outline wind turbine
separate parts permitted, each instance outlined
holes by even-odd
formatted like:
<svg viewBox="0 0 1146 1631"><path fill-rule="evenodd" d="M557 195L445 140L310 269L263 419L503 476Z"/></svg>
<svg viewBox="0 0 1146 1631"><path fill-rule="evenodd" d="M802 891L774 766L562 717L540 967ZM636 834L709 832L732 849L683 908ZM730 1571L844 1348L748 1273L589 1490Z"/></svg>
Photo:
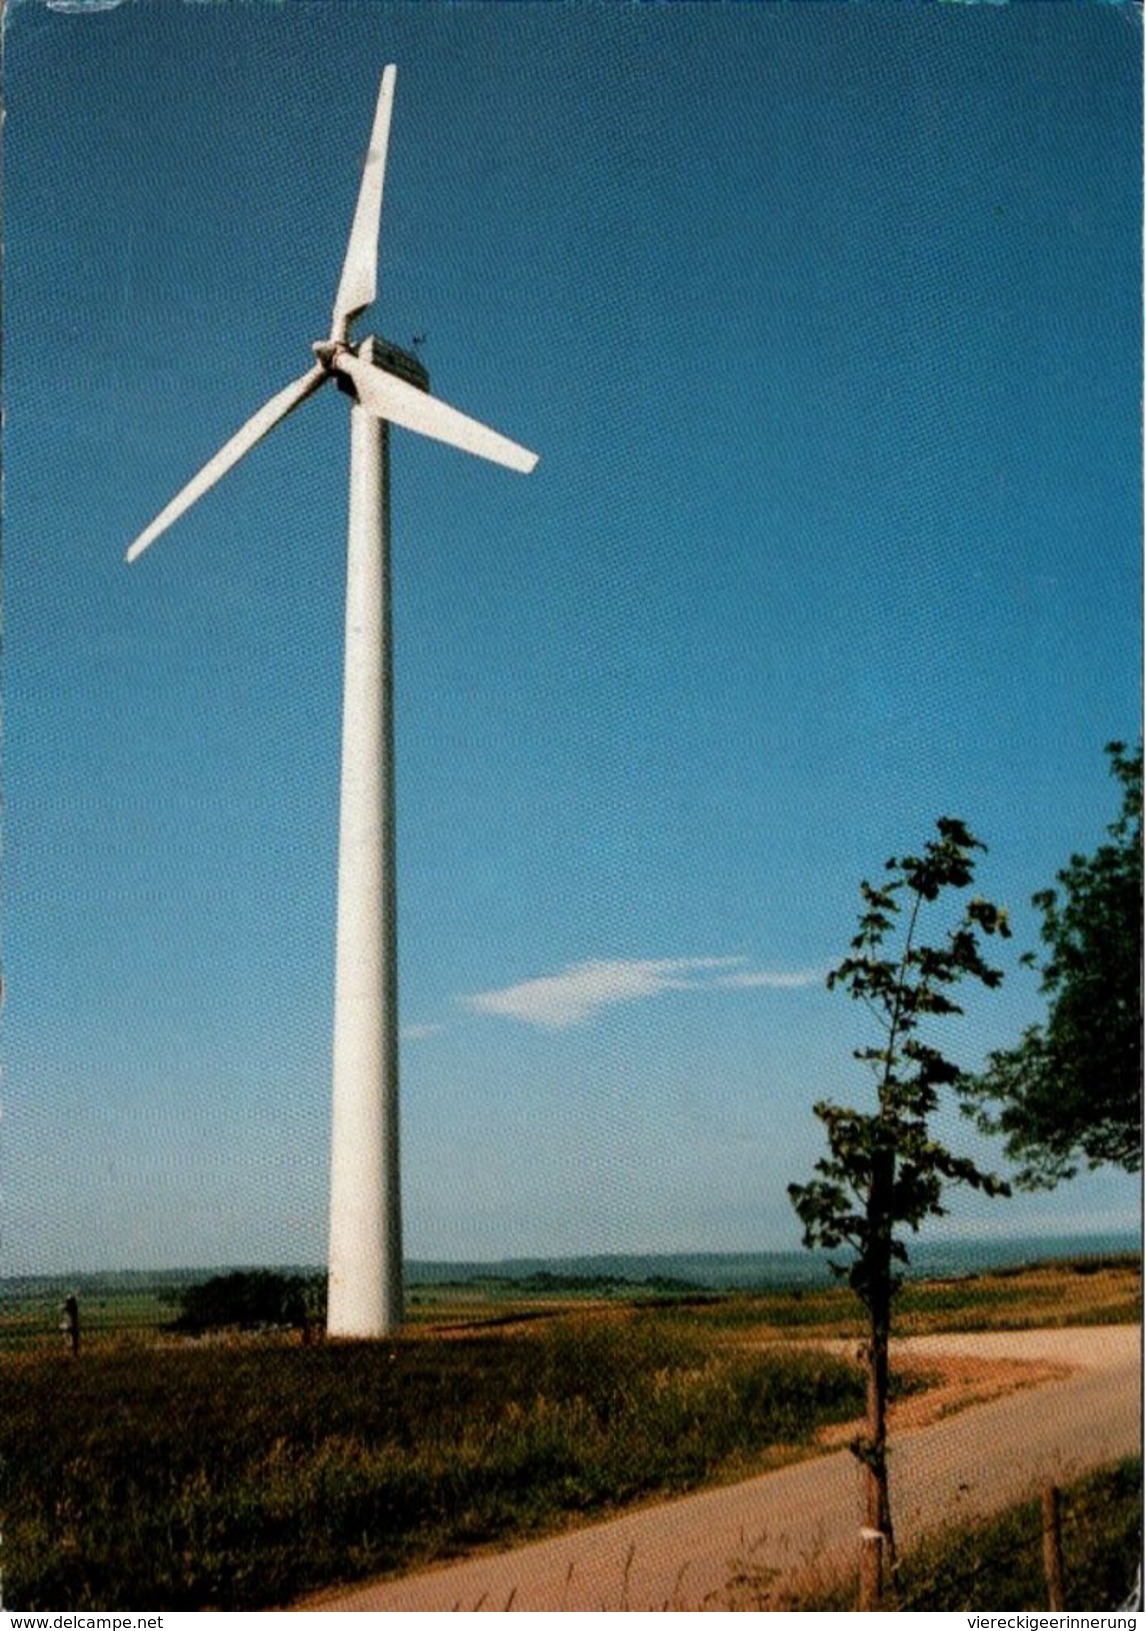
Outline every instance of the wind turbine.
<svg viewBox="0 0 1146 1631"><path fill-rule="evenodd" d="M131 563L288 414L331 379L352 398L343 727L340 806L334 1018L328 1333L337 1337L376 1337L400 1326L403 1310L398 1134L397 986L392 661L389 576L389 423L394 423L522 472L532 471L538 456L430 395L428 375L418 359L372 336L354 345L351 327L375 299L379 223L396 69L391 64L383 72L370 141L328 339L312 344L316 364L268 401L206 464L130 545L126 559Z"/></svg>

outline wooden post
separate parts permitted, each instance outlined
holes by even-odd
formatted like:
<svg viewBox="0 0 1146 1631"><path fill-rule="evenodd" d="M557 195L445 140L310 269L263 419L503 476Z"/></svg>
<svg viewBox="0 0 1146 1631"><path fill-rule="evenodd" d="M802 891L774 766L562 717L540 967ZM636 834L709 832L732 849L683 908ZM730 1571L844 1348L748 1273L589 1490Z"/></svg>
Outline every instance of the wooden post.
<svg viewBox="0 0 1146 1631"><path fill-rule="evenodd" d="M1062 1610L1065 1605L1061 1524L1060 1491L1054 1484L1047 1484L1042 1490L1042 1534L1043 1565L1047 1591L1047 1607L1052 1610Z"/></svg>

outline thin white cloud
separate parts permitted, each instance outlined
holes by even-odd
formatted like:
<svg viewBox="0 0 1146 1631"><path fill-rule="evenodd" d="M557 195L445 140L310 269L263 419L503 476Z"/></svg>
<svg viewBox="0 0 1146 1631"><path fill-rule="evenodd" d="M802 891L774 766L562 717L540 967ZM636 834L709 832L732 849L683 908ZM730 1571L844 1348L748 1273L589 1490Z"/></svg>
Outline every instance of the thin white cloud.
<svg viewBox="0 0 1146 1631"><path fill-rule="evenodd" d="M826 976L821 970L804 970L791 972L743 971L720 977L714 983L723 986L737 988L749 988L760 987L778 989L794 989L822 984Z"/></svg>
<svg viewBox="0 0 1146 1631"><path fill-rule="evenodd" d="M570 966L558 974L534 978L506 988L467 996L462 999L473 1010L514 1019L542 1028L563 1029L583 1023L606 1006L653 997L669 990L706 991L718 986L769 986L781 988L809 985L822 977L814 973L773 974L736 968L745 960L735 956L644 960L594 960Z"/></svg>
<svg viewBox="0 0 1146 1631"><path fill-rule="evenodd" d="M416 1023L401 1027L401 1038L405 1041L414 1041L423 1040L441 1033L445 1028L442 1024L432 1023Z"/></svg>

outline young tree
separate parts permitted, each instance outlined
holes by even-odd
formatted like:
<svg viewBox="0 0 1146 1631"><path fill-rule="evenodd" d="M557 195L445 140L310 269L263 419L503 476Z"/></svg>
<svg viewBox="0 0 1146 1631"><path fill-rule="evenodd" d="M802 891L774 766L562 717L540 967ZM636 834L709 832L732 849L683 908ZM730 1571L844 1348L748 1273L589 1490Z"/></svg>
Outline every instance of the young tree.
<svg viewBox="0 0 1146 1631"><path fill-rule="evenodd" d="M850 1262L832 1265L846 1278L868 1314L866 1433L851 1446L866 1470L866 1527L880 1542L864 1549L860 1607L875 1607L882 1592L884 1561L894 1570L895 1552L888 1489L886 1442L889 1343L892 1303L902 1281L896 1267L909 1259L898 1228L917 1230L925 1217L942 1214L941 1196L945 1182L964 1182L993 1195L1009 1193L1006 1185L935 1141L927 1124L944 1086L959 1087L963 1073L928 1040L930 1022L962 1013L950 992L967 978L993 989L1003 976L982 959L979 936L1010 935L1005 912L977 896L968 901L957 924L939 944L922 943L923 913L946 891L967 889L974 875L974 851L986 849L960 821L943 817L922 855L888 860L883 885L860 883L864 905L849 956L828 977L828 988L840 986L869 1009L883 1032L878 1043L853 1054L876 1074L876 1106L868 1113L821 1101L813 1109L826 1128L830 1154L816 1163L818 1179L788 1187L808 1247L850 1248ZM885 955L885 942L897 941L895 955Z"/></svg>
<svg viewBox="0 0 1146 1631"><path fill-rule="evenodd" d="M1017 1047L990 1054L987 1071L971 1086L970 1107L982 1129L1005 1136L1007 1157L1022 1164L1016 1180L1025 1187L1048 1187L1075 1174L1079 1156L1092 1168L1109 1163L1134 1172L1141 1167L1142 747L1131 757L1119 741L1105 748L1123 792L1120 816L1106 829L1111 840L1090 856L1073 855L1068 866L1057 874L1057 886L1034 895L1031 902L1043 913L1041 937L1050 954L1042 966L1041 991L1051 999L1046 1024L1029 1026Z"/></svg>

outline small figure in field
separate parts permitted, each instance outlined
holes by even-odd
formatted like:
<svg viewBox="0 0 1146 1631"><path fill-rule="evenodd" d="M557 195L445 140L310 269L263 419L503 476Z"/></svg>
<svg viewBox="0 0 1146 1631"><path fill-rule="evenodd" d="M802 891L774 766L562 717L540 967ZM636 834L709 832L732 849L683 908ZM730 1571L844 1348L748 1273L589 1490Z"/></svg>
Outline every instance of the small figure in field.
<svg viewBox="0 0 1146 1631"><path fill-rule="evenodd" d="M73 1355L78 1354L80 1346L80 1330L77 1298L74 1293L68 1295L63 1304L63 1316L60 1323L60 1329L64 1333L65 1341Z"/></svg>

